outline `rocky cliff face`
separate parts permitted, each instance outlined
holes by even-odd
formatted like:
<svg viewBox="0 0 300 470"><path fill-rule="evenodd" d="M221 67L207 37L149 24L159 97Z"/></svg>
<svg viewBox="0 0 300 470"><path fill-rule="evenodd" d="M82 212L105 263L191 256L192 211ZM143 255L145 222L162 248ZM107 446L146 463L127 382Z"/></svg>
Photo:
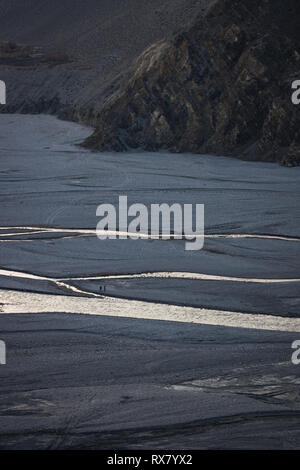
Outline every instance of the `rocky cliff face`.
<svg viewBox="0 0 300 470"><path fill-rule="evenodd" d="M119 88L105 102L100 114L96 132L83 144L93 149L122 151L130 147L148 150L167 149L174 152L187 152L243 155L247 158L280 161L292 165L299 162L300 136L300 107L291 103L291 82L300 78L300 35L298 22L300 17L300 0L217 0L204 17L198 17L190 27L167 40L159 42L147 49L136 61L123 79Z"/></svg>
<svg viewBox="0 0 300 470"><path fill-rule="evenodd" d="M55 113L62 112L66 118L84 121L93 125L103 102L103 99L114 91L119 75L151 44L163 38L200 12L209 0L139 0L76 0L25 0L0 0L0 79L7 83L7 106L0 107L0 112L40 113L45 112ZM16 44L13 48L6 46Z"/></svg>

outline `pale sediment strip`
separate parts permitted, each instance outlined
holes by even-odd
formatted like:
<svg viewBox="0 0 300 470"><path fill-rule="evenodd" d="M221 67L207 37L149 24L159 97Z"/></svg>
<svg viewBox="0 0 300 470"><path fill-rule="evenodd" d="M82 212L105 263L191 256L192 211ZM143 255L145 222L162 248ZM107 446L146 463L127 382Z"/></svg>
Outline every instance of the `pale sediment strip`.
<svg viewBox="0 0 300 470"><path fill-rule="evenodd" d="M224 281L248 283L271 284L285 283L296 282L300 282L300 278L271 279L235 277L214 275L198 273L180 272L151 272L147 273L127 274L106 275L102 276L79 277L63 278L60 280L67 281L85 281L89 280L91 281L95 280L124 279L143 279L147 278L170 279L202 280L209 281Z"/></svg>
<svg viewBox="0 0 300 470"><path fill-rule="evenodd" d="M190 234L154 234L137 232L139 233L132 233L125 231L121 231L117 230L113 231L109 230L103 230L75 228L63 228L28 226L11 226L9 227L0 227L0 241L12 241L7 238L8 237L26 236L34 234L71 234L75 236L89 236L94 237L98 236L115 237L123 237L143 239L157 239L163 240L178 239L195 239L199 238L216 239L220 238L235 239L256 239L275 240L300 242L300 237L287 236L281 235L248 234L222 233ZM5 233L1 234L1 230L19 230L22 232Z"/></svg>
<svg viewBox="0 0 300 470"><path fill-rule="evenodd" d="M162 321L194 324L223 327L300 333L300 318L287 318L275 316L258 314L248 314L236 312L161 304L157 303L113 298L104 298L100 301L95 298L84 298L13 291L0 291L0 296L3 304L2 309L2 314L29 314L50 313L83 314L133 319Z"/></svg>
<svg viewBox="0 0 300 470"><path fill-rule="evenodd" d="M23 272L0 269L0 276L9 277L20 278L28 280L45 281L49 282L54 283L57 287L65 289L74 293L84 295L88 295L94 297L102 298L104 296L91 292L87 292L76 287L63 282L63 280L56 279L51 277L41 276Z"/></svg>
<svg viewBox="0 0 300 470"><path fill-rule="evenodd" d="M66 280L27 273L0 269L0 276L22 278L27 280L52 282L58 287L69 291L74 294L79 294L85 296L85 298L72 297L22 292L14 291L14 296L21 296L22 311L20 312L20 303L16 304L15 308L8 307L4 301L3 313L28 313L56 312L92 314L165 321L170 321L211 325L242 328L294 332L300 332L300 318L290 318L261 314L248 314L240 312L233 312L218 310L162 304L154 302L147 302L136 300L130 300L106 297L68 284ZM72 280L99 280L121 278L123 276L101 276L88 278L75 278ZM172 273L146 273L138 276L167 275L171 276ZM36 306L33 310L34 300L38 301ZM190 273L176 273L184 276ZM30 296L30 301L26 302L28 295ZM1 294L1 298L6 296ZM292 281L282 280L286 282Z"/></svg>
<svg viewBox="0 0 300 470"><path fill-rule="evenodd" d="M179 279L224 281L267 284L272 283L300 282L300 279L264 279L233 277L183 272L153 272L133 274L122 274L66 278L56 278L5 269L0 269L0 276L19 278L35 281L45 281L53 283L58 287L75 294L85 296L86 298L71 297L13 291L14 298L20 296L21 301L13 308L14 302L8 307L4 301L3 313L20 313L20 302L24 313L55 312L80 313L133 318L192 323L241 328L294 332L300 332L300 319L294 318L288 318L262 314L248 314L240 312L236 312L169 305L152 302L111 298L95 293L81 289L68 283L75 281L91 281L96 280L103 281L111 279L136 279L140 278ZM2 227L0 230L31 230L27 234L38 233L71 233L76 235L80 234L86 236L96 236L96 230L78 229L67 229L28 227ZM266 235L228 234L209 234L206 238L258 238L275 239L291 241L300 241L296 238ZM34 299L38 300L35 311L32 306ZM142 238L150 238L148 234L140 234ZM13 236L25 234L15 232ZM23 303L29 295L30 301ZM44 300L50 298L50 303ZM8 237L7 233L2 235ZM124 235L128 233L120 232Z"/></svg>
<svg viewBox="0 0 300 470"><path fill-rule="evenodd" d="M99 281L123 279L143 279L147 278L168 279L204 280L238 282L249 283L276 284L281 283L300 282L300 278L269 279L234 277L213 275L197 273L181 272L154 272L131 274L119 274L95 276L57 278L37 275L29 273L6 269L0 269L0 276L13 277L36 280L52 282L56 284L63 283L67 281Z"/></svg>

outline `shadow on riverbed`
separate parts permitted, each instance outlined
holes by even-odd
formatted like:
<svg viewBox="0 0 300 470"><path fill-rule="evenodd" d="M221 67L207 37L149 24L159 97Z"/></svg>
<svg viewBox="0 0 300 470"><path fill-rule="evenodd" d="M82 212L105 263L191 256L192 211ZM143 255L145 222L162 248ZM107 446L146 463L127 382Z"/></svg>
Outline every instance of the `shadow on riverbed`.
<svg viewBox="0 0 300 470"><path fill-rule="evenodd" d="M300 410L298 369L291 364L292 344L296 334L161 321L104 316L45 314L0 315L1 338L7 343L7 365L0 368L1 380L0 384L1 448L106 448L177 448L288 448L300 438ZM286 433L278 432L284 428Z"/></svg>

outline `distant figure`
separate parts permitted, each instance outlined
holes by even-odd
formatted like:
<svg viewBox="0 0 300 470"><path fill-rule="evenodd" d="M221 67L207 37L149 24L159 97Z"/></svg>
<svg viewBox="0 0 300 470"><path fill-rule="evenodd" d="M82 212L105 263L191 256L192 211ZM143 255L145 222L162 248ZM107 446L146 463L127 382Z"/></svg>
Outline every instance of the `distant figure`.
<svg viewBox="0 0 300 470"><path fill-rule="evenodd" d="M106 288L105 286L100 286L99 288L100 292L105 292Z"/></svg>

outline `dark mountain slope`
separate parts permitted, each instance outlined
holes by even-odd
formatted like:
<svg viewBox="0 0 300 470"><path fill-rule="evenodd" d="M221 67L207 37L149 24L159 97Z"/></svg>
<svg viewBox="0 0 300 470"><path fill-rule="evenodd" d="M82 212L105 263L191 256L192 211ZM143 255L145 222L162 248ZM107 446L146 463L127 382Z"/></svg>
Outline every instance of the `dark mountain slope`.
<svg viewBox="0 0 300 470"><path fill-rule="evenodd" d="M137 60L123 80L120 88L107 99L101 113L96 132L85 143L88 147L101 150L122 150L132 147L150 150L167 149L177 152L209 152L219 154L242 154L249 158L275 161L284 159L285 163L293 164L298 159L300 144L300 108L291 103L291 82L300 77L300 40L299 36L300 4L299 0L219 0L213 5L204 18L200 17L189 27L169 40L156 43L146 50Z"/></svg>
<svg viewBox="0 0 300 470"><path fill-rule="evenodd" d="M101 105L103 97L112 91L115 76L123 72L143 50L152 43L161 39L195 16L208 0L140 0L0 0L0 42L11 41L18 45L17 51L13 50L10 58L7 54L2 58L0 46L0 79L7 81L8 99L8 106L3 110L25 112L57 112L68 107L70 117L77 105L81 108L81 117L86 118L87 114L84 109L94 110ZM31 48L26 57L23 52ZM18 50L21 55L17 57Z"/></svg>

